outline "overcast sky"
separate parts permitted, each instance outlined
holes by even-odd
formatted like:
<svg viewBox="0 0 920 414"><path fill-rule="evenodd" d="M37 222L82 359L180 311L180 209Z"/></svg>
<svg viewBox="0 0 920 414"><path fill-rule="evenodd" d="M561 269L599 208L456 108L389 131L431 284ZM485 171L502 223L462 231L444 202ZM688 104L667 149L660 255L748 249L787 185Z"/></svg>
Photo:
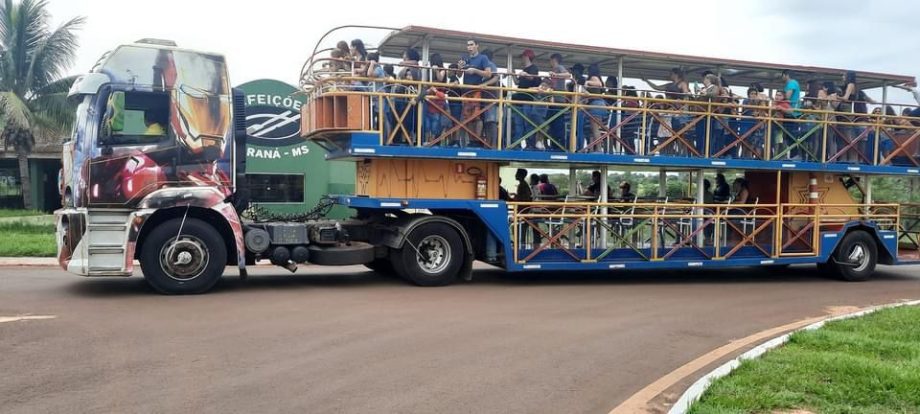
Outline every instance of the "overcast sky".
<svg viewBox="0 0 920 414"><path fill-rule="evenodd" d="M354 24L400 27L418 25L571 43L770 62L830 67L920 76L920 1L914 0L803 0L727 1L714 0L554 3L580 5L568 7L539 5L536 0L521 2L463 2L405 1L401 2L273 0L238 2L215 0L48 0L56 24L78 15L89 18L80 34L80 50L71 74L86 72L104 52L119 44L147 37L176 40L179 46L222 53L227 57L233 85L260 78L272 78L296 84L303 63L323 33L336 26ZM908 95L893 94L893 100L906 103ZM376 44L377 39L367 38L368 44Z"/></svg>

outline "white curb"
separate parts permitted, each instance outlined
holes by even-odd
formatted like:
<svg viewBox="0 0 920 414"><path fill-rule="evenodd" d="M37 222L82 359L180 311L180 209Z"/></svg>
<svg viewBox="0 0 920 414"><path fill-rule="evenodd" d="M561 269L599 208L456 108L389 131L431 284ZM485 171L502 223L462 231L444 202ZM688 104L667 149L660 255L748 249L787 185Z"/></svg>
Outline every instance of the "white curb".
<svg viewBox="0 0 920 414"><path fill-rule="evenodd" d="M882 309L904 306L913 306L920 305L920 300L902 302L882 305L843 315L831 317L769 340L744 353L736 358L718 367L705 375L691 385L674 404L668 412L670 414L685 414L693 403L699 400L702 395L710 386L716 380L727 375L738 367L742 361L757 358L770 350L785 344L793 333L801 331L811 331L821 327L828 322L853 318L866 315Z"/></svg>

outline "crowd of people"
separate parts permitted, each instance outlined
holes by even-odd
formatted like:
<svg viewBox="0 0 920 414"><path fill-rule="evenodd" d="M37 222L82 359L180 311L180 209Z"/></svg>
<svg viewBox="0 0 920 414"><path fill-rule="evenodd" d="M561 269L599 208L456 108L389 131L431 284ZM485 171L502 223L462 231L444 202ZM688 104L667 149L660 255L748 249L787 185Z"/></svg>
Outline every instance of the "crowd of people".
<svg viewBox="0 0 920 414"><path fill-rule="evenodd" d="M662 84L643 78L653 91L640 93L631 85L621 85L617 76L602 73L598 64L566 66L561 53L551 53L542 69L533 50L523 49L517 54L523 65L513 73L500 74L490 50L482 50L476 39L467 40L467 53L455 63L447 64L439 54L433 53L424 64L418 49L406 48L399 64L381 64L379 53L368 53L361 39L339 42L327 69L368 79L354 82L350 87L393 93L392 104L385 103L381 111L388 144L413 144L418 139L427 144L464 147L494 147L499 140L498 107L494 103L500 87L510 88L507 98L514 103L505 106L510 128L505 128L503 147L511 149L564 151L569 148L569 137L574 134L576 151L661 155L764 158L767 129L772 130L772 159L868 163L877 140L883 156L895 149L891 131L913 130L919 127L920 107L905 108L898 114L891 105L868 110L868 106L878 104L861 90L855 72L846 72L839 82L808 80L804 90L795 73L782 71L782 87L769 97L761 83L750 84L745 97L733 94L728 77L704 70L692 89L686 73L680 68L671 69L669 82ZM643 122L640 117L616 124L640 107L662 111ZM822 134L814 131L828 120L842 123L839 128L828 128L826 148ZM896 86L911 92L920 106L920 93L915 82ZM568 106L577 99L586 108L573 115ZM879 122L889 127L880 137L870 125ZM421 88L415 83L400 81L430 81L432 86ZM770 129L762 124L766 117L776 120ZM618 127L616 143L606 132ZM694 119L702 112L713 114L704 120ZM417 137L416 125L420 120L422 137ZM372 100L372 113L377 114L377 100ZM576 96L559 92L580 92Z"/></svg>

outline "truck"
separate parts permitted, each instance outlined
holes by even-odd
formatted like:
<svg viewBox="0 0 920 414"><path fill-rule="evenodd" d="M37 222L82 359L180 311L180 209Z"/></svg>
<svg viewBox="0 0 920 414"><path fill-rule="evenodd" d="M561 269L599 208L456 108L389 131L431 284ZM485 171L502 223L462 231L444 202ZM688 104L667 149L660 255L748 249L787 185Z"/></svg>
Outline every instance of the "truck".
<svg viewBox="0 0 920 414"><path fill-rule="evenodd" d="M878 264L914 264L920 257L901 221L905 206L872 202L870 187L862 203L849 202L849 191L860 174L916 174L916 168L884 165L876 147L869 163L850 165L771 158L769 142L753 159L720 159L712 146L716 122L726 111L683 109L706 120L704 146L672 155L663 150L667 145L651 144L643 126L630 141L623 138L630 119L662 117L652 105L630 109L618 105L617 121L593 130L605 151L586 151L578 122L593 122L596 112L576 96L595 92L558 92L567 99L517 102L513 83L503 81L489 93L440 96L417 92L457 88L427 78L392 81L400 88L376 88L377 80L337 68L343 61L313 56L304 78L309 99L302 113L303 136L325 147L330 158L357 163L357 193L331 196L319 207L298 217L273 218L254 211L246 192L244 98L231 87L225 58L219 54L183 49L168 40L144 39L107 52L89 72L76 80L69 93L77 104L73 134L64 145L61 189L63 208L55 212L59 263L67 271L84 276L132 276L136 259L149 286L163 294L207 293L221 278L227 266L238 266L240 277L247 277L247 266L264 259L293 272L301 263L325 266L363 265L382 273L398 275L419 286L441 286L472 277L473 262L479 260L513 272L547 271L711 268L815 264L848 280L866 280ZM691 172L694 200L617 200L605 191L590 200L572 192L564 198L518 201L500 197L499 171L524 167L594 170L606 175L612 166ZM526 137L512 126L520 105L546 105L565 118L567 127L556 152L525 151L521 143L551 122L532 121ZM441 54L460 53L474 34L410 27L392 32L378 50L397 56L406 38L424 39L425 60L436 45ZM728 169L744 172L743 179L761 188L759 200L725 204L705 203L704 175ZM606 55L602 50L491 36L491 42L580 52L586 61ZM447 102L439 109L453 121L432 132L420 114L434 110L435 97ZM497 107L497 127L490 136L466 125L480 120L492 106ZM329 220L321 214L332 203L353 209L350 220ZM478 146L455 148L444 145L461 131ZM757 121L777 129L788 125L769 111ZM477 102L471 113L456 114L447 107ZM680 144L690 127L672 131L670 143ZM818 157L826 162L832 153L824 142ZM735 146L748 146L739 132ZM822 124L825 130L835 127L831 121Z"/></svg>

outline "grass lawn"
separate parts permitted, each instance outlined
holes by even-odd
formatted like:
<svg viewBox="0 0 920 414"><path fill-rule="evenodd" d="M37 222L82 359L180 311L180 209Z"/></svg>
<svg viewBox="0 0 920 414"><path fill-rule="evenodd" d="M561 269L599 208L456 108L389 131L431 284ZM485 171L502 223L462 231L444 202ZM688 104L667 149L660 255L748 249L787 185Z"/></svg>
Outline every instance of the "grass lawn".
<svg viewBox="0 0 920 414"><path fill-rule="evenodd" d="M793 334L786 345L769 352L759 359L743 362L740 367L729 375L716 381L695 405L691 407L690 413L761 413L790 412L797 409L820 413L920 413L920 306L905 306L879 311L864 317L828 323L818 330Z"/></svg>
<svg viewBox="0 0 920 414"><path fill-rule="evenodd" d="M56 255L55 228L53 224L37 224L17 222L5 222L0 224L0 257L52 257Z"/></svg>
<svg viewBox="0 0 920 414"><path fill-rule="evenodd" d="M13 217L37 216L41 215L45 215L50 214L45 212L34 210L5 209L0 209L0 218Z"/></svg>

